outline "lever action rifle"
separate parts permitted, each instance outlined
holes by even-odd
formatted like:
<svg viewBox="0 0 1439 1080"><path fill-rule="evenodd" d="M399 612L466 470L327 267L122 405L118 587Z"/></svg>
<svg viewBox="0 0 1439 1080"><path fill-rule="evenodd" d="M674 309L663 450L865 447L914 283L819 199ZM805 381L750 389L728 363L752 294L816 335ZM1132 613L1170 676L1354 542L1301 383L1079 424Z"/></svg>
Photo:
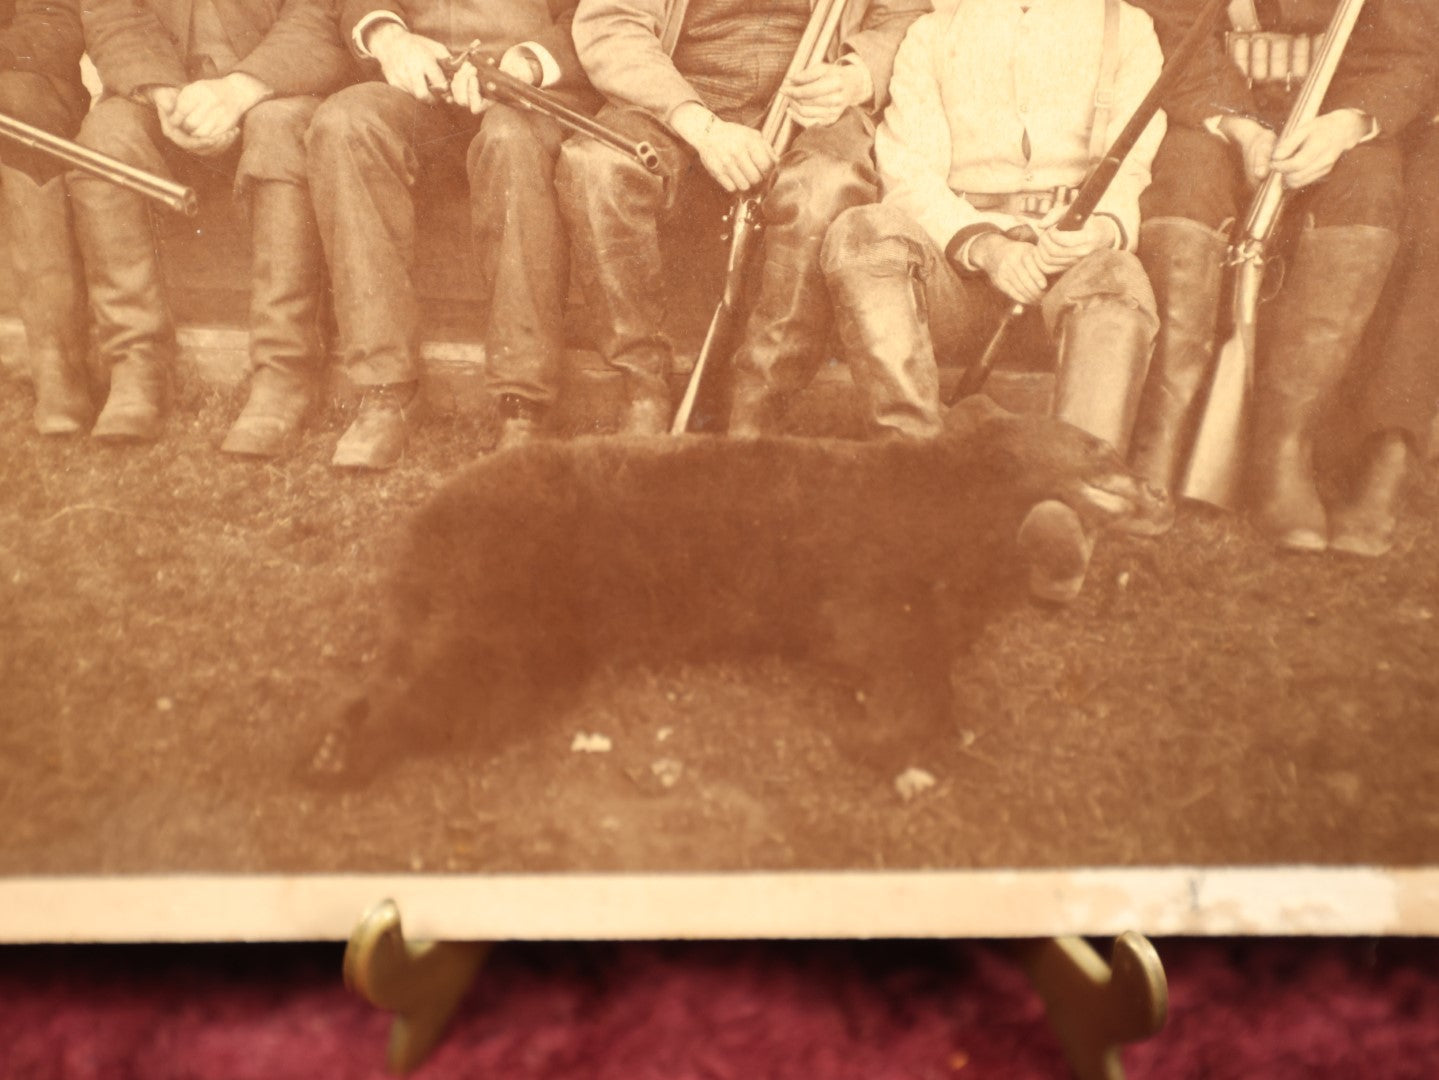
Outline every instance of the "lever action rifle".
<svg viewBox="0 0 1439 1080"><path fill-rule="evenodd" d="M699 393L707 375L717 361L732 350L734 334L741 317L748 269L762 224L760 218L761 193L752 190L736 196L725 216L730 232L722 296L712 318L671 427L671 434L679 435L687 432ZM785 76L785 80L826 57L836 36L846 0L820 0L816 3ZM788 98L780 92L772 101L761 125L761 134L777 160L795 135L796 125L790 111Z"/></svg>
<svg viewBox="0 0 1439 1080"><path fill-rule="evenodd" d="M1257 320L1266 261L1265 251L1278 225L1287 193L1282 175L1271 170L1251 203L1242 239L1231 247L1229 263L1236 267L1232 297L1233 331L1215 363L1209 389L1180 490L1183 496L1232 510L1237 502L1255 358ZM1284 126L1280 141L1316 118L1365 0L1344 0L1335 11L1317 55Z"/></svg>
<svg viewBox="0 0 1439 1080"><path fill-rule="evenodd" d="M1163 99L1185 73L1189 64L1207 37L1211 35L1227 5L1226 0L1210 0L1172 51L1159 75L1104 156L1093 168L1080 187L1065 213L1054 227L1061 231L1075 231L1082 228L1111 184L1125 160L1162 106ZM961 398L973 395L983 388L998 358L1004 337L1014 321L1025 313L1025 305L1016 303L1003 316L979 360L965 371L955 388L945 399L945 405L952 405Z"/></svg>
<svg viewBox="0 0 1439 1080"><path fill-rule="evenodd" d="M75 168L157 201L186 216L195 216L198 207L196 195L192 188L175 183L5 115L0 113L0 135L38 152L47 154Z"/></svg>
<svg viewBox="0 0 1439 1080"><path fill-rule="evenodd" d="M629 140L617 131L568 106L554 94L516 78L499 69L493 56L482 54L480 42L475 42L463 51L441 61L441 68L447 76L453 76L465 62L475 65L481 95L486 99L537 112L550 117L570 131L598 140L637 161L650 172L658 172L660 165L658 154L649 142Z"/></svg>

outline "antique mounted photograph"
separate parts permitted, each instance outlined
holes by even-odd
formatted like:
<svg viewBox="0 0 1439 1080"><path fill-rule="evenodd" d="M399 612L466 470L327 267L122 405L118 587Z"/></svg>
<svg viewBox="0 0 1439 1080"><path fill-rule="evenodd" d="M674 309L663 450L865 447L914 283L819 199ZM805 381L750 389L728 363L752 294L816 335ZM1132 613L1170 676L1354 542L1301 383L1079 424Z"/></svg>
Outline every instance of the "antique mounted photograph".
<svg viewBox="0 0 1439 1080"><path fill-rule="evenodd" d="M1400 0L1319 0L1301 5L1185 0L603 0L446 4L360 0L15 0L0 38L0 190L9 254L0 343L0 941L341 938L387 897L429 938L1044 936L1062 934L1439 934L1439 479L1434 468L1439 276L1439 14Z"/></svg>

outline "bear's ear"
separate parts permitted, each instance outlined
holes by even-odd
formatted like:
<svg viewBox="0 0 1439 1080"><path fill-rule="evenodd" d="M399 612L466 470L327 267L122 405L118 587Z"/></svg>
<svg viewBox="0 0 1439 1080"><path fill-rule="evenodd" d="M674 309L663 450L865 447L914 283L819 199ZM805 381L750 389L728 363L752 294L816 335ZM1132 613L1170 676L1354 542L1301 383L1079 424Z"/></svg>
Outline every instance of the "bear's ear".
<svg viewBox="0 0 1439 1080"><path fill-rule="evenodd" d="M972 434L988 423L1013 415L999 406L988 396L975 394L965 398L949 409L944 418L945 434L951 436L963 436Z"/></svg>

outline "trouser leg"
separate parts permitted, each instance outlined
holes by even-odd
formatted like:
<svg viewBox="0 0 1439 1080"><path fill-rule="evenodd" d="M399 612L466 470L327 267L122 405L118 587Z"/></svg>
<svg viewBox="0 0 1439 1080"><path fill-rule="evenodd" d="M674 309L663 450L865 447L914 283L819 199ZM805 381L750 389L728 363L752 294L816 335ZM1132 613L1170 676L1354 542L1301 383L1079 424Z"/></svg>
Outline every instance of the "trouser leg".
<svg viewBox="0 0 1439 1080"><path fill-rule="evenodd" d="M641 111L609 108L599 117L631 138L649 140L661 156L661 173L652 174L632 159L592 139L568 139L561 150L555 188L569 230L577 276L595 325L599 350L606 363L623 373L629 403L625 427L636 432L657 433L667 429L672 346L665 334L666 296L659 232L662 219L674 210L689 173L702 169L674 136Z"/></svg>
<svg viewBox="0 0 1439 1080"><path fill-rule="evenodd" d="M307 171L335 300L341 359L352 382L365 388L356 418L338 442L331 463L341 468L384 469L398 463L406 442L406 411L414 396L419 375L419 306L413 279L416 228L413 190L420 164L417 147L438 145L454 134L440 106L429 106L386 84L370 82L351 86L327 99L317 110L306 137Z"/></svg>
<svg viewBox="0 0 1439 1080"><path fill-rule="evenodd" d="M731 434L755 435L776 429L794 393L809 383L820 361L833 315L820 264L820 251L828 228L844 210L876 201L879 186L872 159L873 126L862 112L852 108L833 125L804 131L781 160L763 204L763 241L760 261L755 268L752 300L743 338L734 356L735 386L729 426Z"/></svg>
<svg viewBox="0 0 1439 1080"><path fill-rule="evenodd" d="M290 448L323 380L324 345L322 327L324 264L318 228L304 173L304 134L319 100L305 97L279 99L261 104L247 115L244 134L246 144L236 191L248 210L252 245L250 316L249 331L251 382L247 402L221 445L223 451L244 456L273 457Z"/></svg>
<svg viewBox="0 0 1439 1080"><path fill-rule="evenodd" d="M1126 452L1158 326L1153 293L1138 258L1128 252L1098 251L1082 259L1062 275L1040 303L1048 329L1058 341L1058 357L1052 414L1105 440L1122 455Z"/></svg>
<svg viewBox="0 0 1439 1080"><path fill-rule="evenodd" d="M832 302L842 353L850 368L873 434L931 437L943 428L937 355L975 351L986 326L991 326L1005 306L999 293L979 278L960 278L916 223L883 204L854 208L841 215L831 228L822 248L821 265Z"/></svg>
<svg viewBox="0 0 1439 1080"><path fill-rule="evenodd" d="M174 328L162 282L150 209L144 197L109 182L75 171L68 177L101 364L110 370L109 395L91 433L96 437L115 441L152 440L160 434L167 384L176 353ZM161 148L163 138L154 109L125 98L107 98L98 103L85 119L77 140L83 145L149 171L168 176L170 171Z"/></svg>

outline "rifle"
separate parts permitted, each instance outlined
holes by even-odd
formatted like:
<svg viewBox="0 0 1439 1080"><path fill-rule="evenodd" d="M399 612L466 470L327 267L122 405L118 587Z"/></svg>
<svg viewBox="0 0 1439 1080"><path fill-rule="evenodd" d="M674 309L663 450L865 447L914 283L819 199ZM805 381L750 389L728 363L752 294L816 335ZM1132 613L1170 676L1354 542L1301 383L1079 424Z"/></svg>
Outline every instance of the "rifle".
<svg viewBox="0 0 1439 1080"><path fill-rule="evenodd" d="M195 216L198 207L196 194L192 188L178 184L5 115L0 113L0 135L39 152L47 154L75 168L162 203L171 209L187 216Z"/></svg>
<svg viewBox="0 0 1439 1080"><path fill-rule="evenodd" d="M1237 501L1255 359L1258 310L1266 264L1265 250L1276 229L1288 192L1279 173L1270 172L1250 205L1242 239L1231 247L1229 263L1236 267L1232 301L1233 330L1218 356L1180 490L1184 497L1210 503L1225 509L1233 509ZM1284 125L1281 140L1316 117L1365 0L1342 0L1333 16L1308 75Z"/></svg>
<svg viewBox="0 0 1439 1080"><path fill-rule="evenodd" d="M475 42L461 52L441 61L441 69L450 77L466 62L473 63L476 68L481 93L486 99L533 111L548 116L571 131L600 141L637 161L650 172L658 172L660 165L658 154L649 142L629 140L617 131L568 106L554 94L516 78L499 69L492 55L481 55L481 43Z"/></svg>
<svg viewBox="0 0 1439 1080"><path fill-rule="evenodd" d="M1153 84L1112 144L1081 185L1065 213L1055 226L1059 231L1076 231L1084 225L1111 184L1123 163L1162 106L1162 101L1178 80L1206 38L1213 33L1220 16L1227 8L1226 0L1210 0L1173 51ZM1024 314L1025 305L1016 302L1001 319L979 360L966 370L954 389L943 401L947 406L982 389L997 361L1003 339L1015 320Z"/></svg>
<svg viewBox="0 0 1439 1080"><path fill-rule="evenodd" d="M760 216L761 193L752 190L736 196L724 218L730 232L722 293L671 426L671 434L678 435L686 433L705 377L715 357L730 352L744 299L747 272L762 224ZM785 75L785 80L824 57L832 45L847 0L818 0ZM789 109L789 101L781 92L772 101L761 125L761 135L778 159L794 136L796 127Z"/></svg>

